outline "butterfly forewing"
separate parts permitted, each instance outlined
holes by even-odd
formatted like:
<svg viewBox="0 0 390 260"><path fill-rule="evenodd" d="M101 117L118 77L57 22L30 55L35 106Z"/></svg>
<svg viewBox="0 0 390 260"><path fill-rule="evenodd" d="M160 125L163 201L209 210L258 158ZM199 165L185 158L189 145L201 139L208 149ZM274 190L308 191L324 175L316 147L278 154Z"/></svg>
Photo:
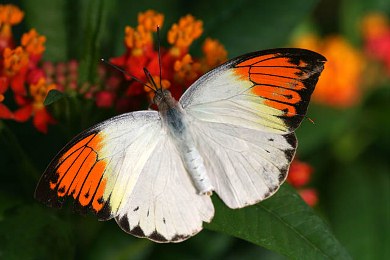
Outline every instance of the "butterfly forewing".
<svg viewBox="0 0 390 260"><path fill-rule="evenodd" d="M181 104L189 111L198 111L197 118L208 121L223 122L238 125L245 125L252 128L281 133L293 131L300 123L306 113L312 92L324 67L325 58L317 53L307 50L286 48L288 49L276 49L256 52L244 55L231 60L203 76L186 91L180 100ZM236 115L237 118L225 117L237 109L242 112Z"/></svg>
<svg viewBox="0 0 390 260"><path fill-rule="evenodd" d="M298 127L306 112L309 100L324 64L325 58L318 54L310 51L298 49L275 49L248 54L234 59L224 64L200 78L182 97L180 101L191 120L193 134L216 192L227 205L232 208L239 208L254 204L271 196L285 180L290 163L295 153L297 144L295 135L293 131Z"/></svg>

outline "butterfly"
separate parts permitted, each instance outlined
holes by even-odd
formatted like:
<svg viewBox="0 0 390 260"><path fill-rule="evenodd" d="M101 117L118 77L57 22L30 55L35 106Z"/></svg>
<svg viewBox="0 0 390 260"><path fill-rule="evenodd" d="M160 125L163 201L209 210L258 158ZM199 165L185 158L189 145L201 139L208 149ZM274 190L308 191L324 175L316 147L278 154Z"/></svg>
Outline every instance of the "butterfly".
<svg viewBox="0 0 390 260"><path fill-rule="evenodd" d="M215 214L211 196L215 192L229 208L236 209L255 204L273 195L284 181L297 147L297 139L294 131L300 124L306 113L311 95L327 60L322 55L308 50L291 48L280 48L249 53L230 60L202 76L190 86L177 102L166 89L156 88L154 102L159 110L136 111L117 116L91 127L74 138L55 156L40 179L35 192L35 198L51 207L61 207L68 196L75 200L75 208L81 211L92 211L101 220L114 219L124 231L138 237L144 237L157 242L179 242L187 239L202 230L203 222L210 222Z"/></svg>

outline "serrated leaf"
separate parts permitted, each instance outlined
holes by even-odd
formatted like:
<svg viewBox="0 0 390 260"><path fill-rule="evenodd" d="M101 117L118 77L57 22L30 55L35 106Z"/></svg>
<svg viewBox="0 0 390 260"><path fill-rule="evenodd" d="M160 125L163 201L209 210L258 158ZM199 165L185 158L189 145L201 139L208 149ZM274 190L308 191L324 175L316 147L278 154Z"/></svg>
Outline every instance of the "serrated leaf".
<svg viewBox="0 0 390 260"><path fill-rule="evenodd" d="M44 105L47 106L61 99L65 96L63 93L57 90L53 89L54 90L50 90L46 97L44 101Z"/></svg>
<svg viewBox="0 0 390 260"><path fill-rule="evenodd" d="M213 200L216 210L216 214L212 223L205 226L209 229L229 234L248 241L294 259L350 259L349 255L332 233L328 225L318 216L314 212L310 207L306 205L300 197L292 188L287 185L283 185L277 193L269 199L253 206L237 210L232 210L227 207L218 199Z"/></svg>

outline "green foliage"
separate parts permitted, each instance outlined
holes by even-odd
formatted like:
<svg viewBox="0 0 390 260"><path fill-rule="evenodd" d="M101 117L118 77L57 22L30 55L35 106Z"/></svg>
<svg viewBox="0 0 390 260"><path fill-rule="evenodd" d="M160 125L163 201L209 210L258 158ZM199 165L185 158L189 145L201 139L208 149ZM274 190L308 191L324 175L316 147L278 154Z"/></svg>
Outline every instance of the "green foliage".
<svg viewBox="0 0 390 260"><path fill-rule="evenodd" d="M328 225L309 208L295 191L285 183L276 194L267 200L254 206L237 210L232 210L227 207L220 201L214 200L216 207L216 215L212 223L207 226L208 228L235 236L280 253L285 255L293 259L299 259L303 258L310 259L350 259L349 255L333 235L330 230Z"/></svg>
<svg viewBox="0 0 390 260"><path fill-rule="evenodd" d="M279 254L294 259L350 259L350 254L357 259L389 259L389 170L388 157L390 144L388 134L390 128L388 118L389 90L388 86L379 90L372 90L360 106L349 110L339 110L318 106L311 107L309 117L316 121L314 125L305 120L297 133L300 141L298 156L312 163L316 170L315 181L320 193L321 206L314 210L306 205L292 188L285 185L271 198L254 206L238 210L230 210L217 198L213 199L216 209L214 220L200 234L181 244L162 245L129 236L120 230L114 222L100 223L90 216L82 217L73 214L70 204L62 210L46 208L32 198L39 174L71 136L91 125L113 115L112 111L95 112L91 103L83 103L76 97L62 98L60 91L50 91L44 105L57 104L66 111L65 117L58 119L59 124L50 128L48 135L38 134L30 125L11 122L0 122L0 162L2 166L0 188L0 258L11 259L79 258L86 259L170 259L175 258L200 259L231 258L252 259L257 258L280 259ZM80 60L80 82L93 82L96 78L96 68L101 57L110 57L123 53L123 33L125 25L135 25L137 12L154 9L165 14L165 25L162 29L163 38L172 23L185 14L190 13L203 20L205 30L204 37L218 38L226 47L230 57L260 49L286 46L292 30L309 16L317 4L316 0L291 0L280 2L269 0L211 1L207 0L191 1L168 0L162 1L56 0L20 0L20 5L26 16L24 27L34 28L47 37L45 60L55 61ZM360 9L350 14L345 4L342 9L342 30L352 39L356 39L356 33L348 30L361 13ZM192 46L194 53L199 52L201 40Z"/></svg>
<svg viewBox="0 0 390 260"><path fill-rule="evenodd" d="M44 104L46 106L51 104L63 98L64 96L65 95L61 92L57 90L53 89L54 90L50 90L45 99Z"/></svg>

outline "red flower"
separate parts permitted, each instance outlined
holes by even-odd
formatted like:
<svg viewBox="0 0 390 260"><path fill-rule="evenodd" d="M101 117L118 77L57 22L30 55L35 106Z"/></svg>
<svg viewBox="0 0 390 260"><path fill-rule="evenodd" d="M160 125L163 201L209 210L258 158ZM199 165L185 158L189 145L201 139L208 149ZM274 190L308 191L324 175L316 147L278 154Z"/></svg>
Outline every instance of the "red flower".
<svg viewBox="0 0 390 260"><path fill-rule="evenodd" d="M16 121L23 122L27 121L33 115L33 123L37 130L44 133L47 133L47 128L48 124L54 124L55 122L54 118L47 112L46 108L43 103L49 91L56 88L55 84L47 84L45 79L41 78L36 84L31 84L29 90L31 97L32 98L28 98L20 95L16 95L15 99L20 108L14 112Z"/></svg>
<svg viewBox="0 0 390 260"><path fill-rule="evenodd" d="M316 205L318 202L318 197L317 192L315 189L309 188L307 189L302 189L298 191L298 192L302 198L308 205L312 207Z"/></svg>
<svg viewBox="0 0 390 260"><path fill-rule="evenodd" d="M287 179L288 182L295 187L300 187L306 185L310 180L310 178L313 172L313 168L307 163L295 159L291 164L289 171L289 173Z"/></svg>
<svg viewBox="0 0 390 260"><path fill-rule="evenodd" d="M2 102L3 102L5 98L3 94L7 91L8 87L8 79L5 77L0 77L0 119L9 119L13 118L13 114L12 113Z"/></svg>
<svg viewBox="0 0 390 260"><path fill-rule="evenodd" d="M115 93L105 90L97 93L95 99L96 97L96 104L98 107L102 107L107 108L112 106L114 102L115 97Z"/></svg>
<svg viewBox="0 0 390 260"><path fill-rule="evenodd" d="M386 67L388 75L390 75L390 23L386 16L382 14L378 13L374 13L366 16L363 21L362 25L363 35L365 42L365 49L368 55L375 59L383 62Z"/></svg>
<svg viewBox="0 0 390 260"><path fill-rule="evenodd" d="M185 89L197 79L205 72L225 61L227 57L226 51L220 43L214 40L207 39L203 48L205 58L194 58L188 52L189 48L193 41L200 37L203 31L203 22L194 18L193 16L187 15L174 24L168 32L168 42L171 46L167 49L162 46L160 50L161 56L162 75L161 82L164 88L169 88L173 96L177 99L181 96ZM157 26L161 27L164 19L163 15L150 10L139 14L138 19L138 25L135 29L129 26L125 27L125 37L126 53L119 57L109 59L112 63L122 68L140 81L150 84L143 71L146 67L154 79L156 84L160 85L160 64L157 50L153 49L153 34L156 30ZM129 77L125 78L130 81L125 92L126 96L147 96L151 100L154 94L149 88L145 88L143 84Z"/></svg>
<svg viewBox="0 0 390 260"><path fill-rule="evenodd" d="M307 163L294 159L290 166L289 173L286 181L296 188L298 192L302 198L309 206L313 206L317 204L318 200L317 191L313 188L302 188L310 182L311 176L313 172L313 168Z"/></svg>

